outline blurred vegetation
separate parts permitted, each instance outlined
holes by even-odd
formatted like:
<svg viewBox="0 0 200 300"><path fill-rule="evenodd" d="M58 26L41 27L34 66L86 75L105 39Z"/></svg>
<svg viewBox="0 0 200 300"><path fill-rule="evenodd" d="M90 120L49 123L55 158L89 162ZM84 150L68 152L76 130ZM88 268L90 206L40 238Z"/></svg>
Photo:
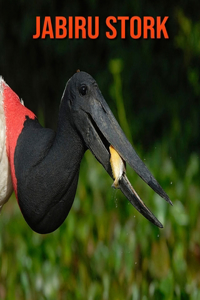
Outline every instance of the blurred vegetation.
<svg viewBox="0 0 200 300"><path fill-rule="evenodd" d="M174 206L171 207L148 187L128 168L127 173L137 192L164 225L164 229L160 230L151 224L134 209L121 193L110 188L112 181L88 151L82 162L78 189L72 210L63 225L54 233L47 235L39 235L33 232L24 221L17 204L14 195L4 207L0 216L0 300L25 299L86 299L91 300L102 299L129 300L164 299L171 300L200 299L200 202L199 198L200 192L199 180L200 170L199 146L200 82L200 40L199 1L158 2L154 7L151 1L106 2L104 6L98 1L94 0L66 2L54 1L30 2L21 0L17 2L0 0L0 73L17 94L24 100L27 107L34 111L45 126L56 128L57 117L60 99L66 82L78 68L91 74L96 80L107 102L140 156L145 162L173 201ZM33 40L32 36L35 32L35 18L37 16L100 15L100 38L96 40ZM109 15L170 16L167 25L170 40L133 40L129 38L110 41L104 36L105 29L104 20Z"/></svg>

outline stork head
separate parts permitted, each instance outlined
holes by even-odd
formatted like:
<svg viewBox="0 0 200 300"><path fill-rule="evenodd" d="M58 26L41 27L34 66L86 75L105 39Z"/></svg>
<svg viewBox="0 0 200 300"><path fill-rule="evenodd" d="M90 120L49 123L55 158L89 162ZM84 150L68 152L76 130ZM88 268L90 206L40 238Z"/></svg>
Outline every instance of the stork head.
<svg viewBox="0 0 200 300"><path fill-rule="evenodd" d="M171 204L172 204L168 196L161 187L132 147L112 113L109 107L101 93L95 80L88 74L84 72L76 72L70 79L67 84L61 101L65 103L67 111L67 116L70 120L70 123L81 136L86 146L103 166L108 173L114 180L114 187L119 188L138 211L146 218L159 227L163 227L162 225L146 206L137 194L130 183L125 173L125 163L128 163L135 171L154 191Z"/></svg>

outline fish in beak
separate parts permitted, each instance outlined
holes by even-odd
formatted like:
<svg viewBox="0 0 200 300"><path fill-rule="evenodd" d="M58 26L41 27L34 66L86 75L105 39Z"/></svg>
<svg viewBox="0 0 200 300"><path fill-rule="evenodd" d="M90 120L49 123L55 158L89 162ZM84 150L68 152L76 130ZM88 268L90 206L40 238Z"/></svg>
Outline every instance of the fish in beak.
<svg viewBox="0 0 200 300"><path fill-rule="evenodd" d="M142 179L159 195L172 205L172 203L168 196L153 176L131 145L115 118L101 93L95 80L88 74L84 72L77 72L70 80L70 103L74 103L71 107L71 112L73 116L73 122L83 139L87 148L89 148L98 161L102 164L105 169L114 181L113 187L120 189L125 196L136 209L146 218L161 229L163 226L151 212L140 198L129 181L126 175L126 164L129 164ZM75 88L71 88L73 84Z"/></svg>

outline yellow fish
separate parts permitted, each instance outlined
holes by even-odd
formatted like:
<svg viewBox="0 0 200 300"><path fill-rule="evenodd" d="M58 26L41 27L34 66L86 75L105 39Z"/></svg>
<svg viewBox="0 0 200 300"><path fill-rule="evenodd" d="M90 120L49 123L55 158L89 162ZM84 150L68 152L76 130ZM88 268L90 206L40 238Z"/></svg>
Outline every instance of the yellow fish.
<svg viewBox="0 0 200 300"><path fill-rule="evenodd" d="M112 172L114 179L113 185L111 185L115 188L119 188L119 180L120 180L122 176L125 171L125 163L118 153L113 147L111 144L109 148L110 152L110 161Z"/></svg>

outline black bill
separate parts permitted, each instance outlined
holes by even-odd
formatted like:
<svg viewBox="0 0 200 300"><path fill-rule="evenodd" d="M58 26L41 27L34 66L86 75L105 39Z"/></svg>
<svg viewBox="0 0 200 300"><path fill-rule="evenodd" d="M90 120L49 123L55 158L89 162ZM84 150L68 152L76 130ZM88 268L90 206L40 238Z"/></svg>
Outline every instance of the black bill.
<svg viewBox="0 0 200 300"><path fill-rule="evenodd" d="M135 171L154 191L171 204L172 203L168 196L156 180L143 162L139 157L128 140L112 113L101 93L96 83L92 77L86 73L83 72L80 82L81 86L85 86L87 88L87 92L84 96L84 101L80 102L81 110L84 114L84 118L81 123L76 124L87 146L113 179L117 180L117 186L139 212L150 221L159 227L163 227L162 225L146 206L134 190L127 178L124 170L122 170L123 166L119 170L118 178L116 179L113 172L113 165L111 169L111 160L110 145L116 152L116 164L122 165L121 160L125 163L128 163ZM115 158L113 163L115 166Z"/></svg>

